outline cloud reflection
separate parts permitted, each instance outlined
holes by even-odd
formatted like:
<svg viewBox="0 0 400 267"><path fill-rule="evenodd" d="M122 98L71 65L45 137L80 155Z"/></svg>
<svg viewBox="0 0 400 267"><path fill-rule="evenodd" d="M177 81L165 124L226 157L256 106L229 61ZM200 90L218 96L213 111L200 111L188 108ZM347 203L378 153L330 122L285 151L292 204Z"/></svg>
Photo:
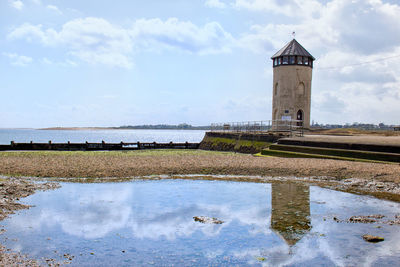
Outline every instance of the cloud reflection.
<svg viewBox="0 0 400 267"><path fill-rule="evenodd" d="M260 263L256 258L263 257L268 260L262 262L264 266L309 265L317 265L322 262L338 266L346 266L355 264L371 265L385 258L389 260L399 260L400 248L400 235L399 226L382 226L382 230L368 224L337 223L330 218L334 215L344 219L354 215L379 213L394 214L400 208L400 204L313 187L281 185L275 186L239 183L188 181L153 181L113 184L66 184L58 191L38 193L32 196L32 200L37 207L14 217L8 222L7 229L17 232L46 235L48 230L54 231L62 243L62 234L90 241L103 238L106 243L108 238L119 234L133 243L158 244L164 241L174 245L179 250L180 246L186 248L188 243L205 258L212 262L226 256L250 264ZM288 242L288 238L283 238L280 232L298 228L304 230L301 225L287 225L293 216L310 224L294 242ZM373 250L361 237L365 232L385 236L385 242L374 244ZM195 222L192 216L202 216L217 217L225 222L218 225ZM274 221L285 220L283 228L277 228L277 224L270 225ZM298 203L305 203L304 213L301 208Z"/></svg>

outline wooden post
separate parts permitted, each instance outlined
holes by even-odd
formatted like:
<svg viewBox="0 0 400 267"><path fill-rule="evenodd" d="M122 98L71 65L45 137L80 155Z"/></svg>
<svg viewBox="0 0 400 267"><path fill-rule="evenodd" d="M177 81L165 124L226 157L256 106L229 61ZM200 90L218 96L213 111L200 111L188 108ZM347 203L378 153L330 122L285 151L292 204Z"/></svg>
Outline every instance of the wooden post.
<svg viewBox="0 0 400 267"><path fill-rule="evenodd" d="M140 142L137 142L137 149L140 150Z"/></svg>

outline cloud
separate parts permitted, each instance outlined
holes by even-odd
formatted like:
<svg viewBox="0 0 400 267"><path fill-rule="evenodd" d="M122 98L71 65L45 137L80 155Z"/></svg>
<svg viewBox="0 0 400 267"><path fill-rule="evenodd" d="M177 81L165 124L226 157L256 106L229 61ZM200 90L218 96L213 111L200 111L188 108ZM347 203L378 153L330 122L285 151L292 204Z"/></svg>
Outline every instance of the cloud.
<svg viewBox="0 0 400 267"><path fill-rule="evenodd" d="M10 6L16 9L21 10L24 6L23 2L19 0L10 0L8 1Z"/></svg>
<svg viewBox="0 0 400 267"><path fill-rule="evenodd" d="M238 9L246 9L252 11L257 11L261 12L265 11L274 13L281 14L291 17L309 17L317 14L321 7L321 5L318 1L314 0L288 0L284 1L276 0L236 0L233 6Z"/></svg>
<svg viewBox="0 0 400 267"><path fill-rule="evenodd" d="M222 2L219 0L206 0L205 5L207 7L214 8L218 8L223 9L227 7L227 5L223 2Z"/></svg>
<svg viewBox="0 0 400 267"><path fill-rule="evenodd" d="M17 53L3 53L3 57L4 56L8 57L11 61L11 64L15 66L19 66L24 67L32 63L33 59L30 57L25 56L16 54Z"/></svg>
<svg viewBox="0 0 400 267"><path fill-rule="evenodd" d="M275 12L284 14L291 18L292 23L282 24L252 25L250 33L246 33L241 37L242 45L258 52L266 52L265 47L270 48L271 43L275 49L282 48L282 40L289 40L291 32L296 31L297 35L303 42L306 47L318 49L324 48L321 52L325 52L340 48L342 50L350 52L356 52L360 54L368 54L390 50L400 43L400 25L397 21L400 14L400 6L395 4L391 5L378 0L374 1L366 1L356 0L352 1L332 0L324 5L316 3L312 0L302 2L295 0L285 1L286 5L277 5L275 0L270 0L265 1L257 0L251 1L247 0L236 0L236 6L241 7L246 7L252 10ZM311 11L307 11L309 6ZM305 13L307 16L300 15ZM307 13L311 12L313 16Z"/></svg>
<svg viewBox="0 0 400 267"><path fill-rule="evenodd" d="M55 30L51 29L43 30L43 26L39 24L40 25L34 25L27 23L25 23L13 30L12 32L8 34L7 38L13 40L20 39L22 38L29 42L32 42L37 41L45 45L49 45L53 43L54 44L57 38L57 33Z"/></svg>
<svg viewBox="0 0 400 267"><path fill-rule="evenodd" d="M53 5L47 5L47 7L46 8L59 14L63 14L62 13L57 6Z"/></svg>
<svg viewBox="0 0 400 267"><path fill-rule="evenodd" d="M78 65L77 63L73 61L68 59L64 61L55 61L51 60L46 57L45 57L41 59L41 63L47 65L54 65L64 67L76 67Z"/></svg>
<svg viewBox="0 0 400 267"><path fill-rule="evenodd" d="M207 23L203 27L199 27L190 22L181 21L175 18L171 18L165 21L158 19L140 19L134 22L131 27L125 28L112 24L106 20L101 18L88 17L81 19L76 19L69 21L62 26L61 30L57 31L51 28L43 29L43 25L34 25L26 23L18 27L8 34L8 38L11 40L23 39L29 42L38 42L45 46L53 46L51 47L63 46L67 48L68 54L72 55L89 64L99 64L129 68L133 65L132 58L133 49L139 50L152 50L175 49L192 53L201 54L209 54L229 52L234 41L233 37L223 29L219 23L213 22Z"/></svg>
<svg viewBox="0 0 400 267"><path fill-rule="evenodd" d="M130 33L136 45L148 49L173 48L189 52L201 54L209 54L229 52L234 42L234 38L229 33L225 31L219 23L215 22L206 23L203 27L199 27L190 22L181 21L176 18L170 18L165 21L158 19L140 19L135 22Z"/></svg>

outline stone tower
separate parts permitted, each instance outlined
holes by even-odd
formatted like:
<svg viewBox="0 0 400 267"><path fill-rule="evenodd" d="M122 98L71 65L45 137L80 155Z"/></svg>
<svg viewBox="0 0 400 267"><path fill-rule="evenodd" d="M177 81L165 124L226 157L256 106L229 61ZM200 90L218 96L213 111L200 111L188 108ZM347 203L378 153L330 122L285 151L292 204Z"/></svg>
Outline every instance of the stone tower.
<svg viewBox="0 0 400 267"><path fill-rule="evenodd" d="M270 58L273 60L273 88L272 123L273 129L279 130L277 120L300 120L297 125L301 125L306 128L310 127L311 86L313 62L315 59L309 52L294 39L293 39L274 55Z"/></svg>

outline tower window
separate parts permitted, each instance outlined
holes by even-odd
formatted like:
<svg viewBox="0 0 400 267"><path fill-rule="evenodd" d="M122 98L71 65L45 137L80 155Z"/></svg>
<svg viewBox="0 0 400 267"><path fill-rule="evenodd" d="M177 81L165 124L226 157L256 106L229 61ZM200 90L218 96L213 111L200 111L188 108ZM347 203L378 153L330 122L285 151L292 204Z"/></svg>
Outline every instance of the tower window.
<svg viewBox="0 0 400 267"><path fill-rule="evenodd" d="M308 58L309 57L304 57L304 64L307 65L308 65L308 61L309 63Z"/></svg>
<svg viewBox="0 0 400 267"><path fill-rule="evenodd" d="M290 56L290 64L295 64L295 57L294 56Z"/></svg>
<svg viewBox="0 0 400 267"><path fill-rule="evenodd" d="M285 110L284 113L287 114L289 113L289 110Z"/></svg>
<svg viewBox="0 0 400 267"><path fill-rule="evenodd" d="M299 95L303 95L305 92L305 86L303 82L302 82L298 85L297 92Z"/></svg>
<svg viewBox="0 0 400 267"><path fill-rule="evenodd" d="M274 62L274 66L278 65L277 64L277 59L275 57Z"/></svg>
<svg viewBox="0 0 400 267"><path fill-rule="evenodd" d="M281 58L278 58L278 65L281 65Z"/></svg>
<svg viewBox="0 0 400 267"><path fill-rule="evenodd" d="M288 58L289 57L285 56L284 55L282 64L288 64Z"/></svg>
<svg viewBox="0 0 400 267"><path fill-rule="evenodd" d="M302 64L302 58L303 57L299 56L297 58L297 64Z"/></svg>

